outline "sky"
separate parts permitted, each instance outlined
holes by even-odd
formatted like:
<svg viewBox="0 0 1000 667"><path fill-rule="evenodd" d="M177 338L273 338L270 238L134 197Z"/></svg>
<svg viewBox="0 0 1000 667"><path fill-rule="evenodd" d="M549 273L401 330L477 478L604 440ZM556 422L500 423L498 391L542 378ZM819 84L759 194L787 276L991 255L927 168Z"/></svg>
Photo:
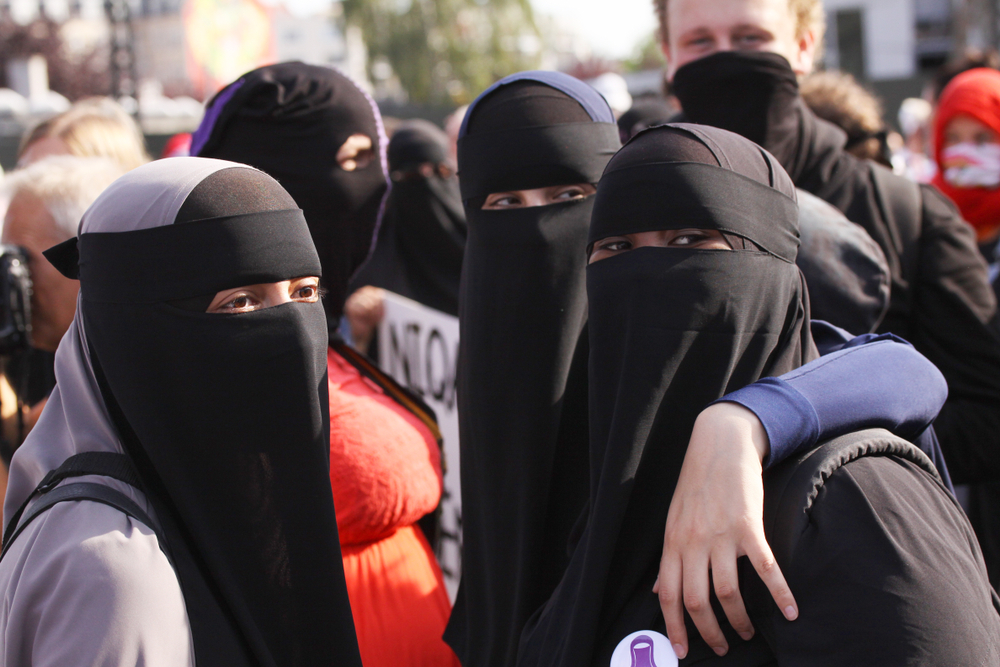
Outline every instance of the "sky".
<svg viewBox="0 0 1000 667"><path fill-rule="evenodd" d="M656 27L656 22L652 0L531 0L536 12L544 13L569 26L589 42L595 55L614 58L631 56L636 45L649 36Z"/></svg>
<svg viewBox="0 0 1000 667"><path fill-rule="evenodd" d="M632 55L636 45L647 37L655 28L655 19L651 0L531 0L536 11L549 15L579 34L589 42L595 55L612 58L622 58ZM320 11L329 6L330 0L284 0L285 6L295 14L307 15ZM278 0L270 0L266 4L273 4Z"/></svg>

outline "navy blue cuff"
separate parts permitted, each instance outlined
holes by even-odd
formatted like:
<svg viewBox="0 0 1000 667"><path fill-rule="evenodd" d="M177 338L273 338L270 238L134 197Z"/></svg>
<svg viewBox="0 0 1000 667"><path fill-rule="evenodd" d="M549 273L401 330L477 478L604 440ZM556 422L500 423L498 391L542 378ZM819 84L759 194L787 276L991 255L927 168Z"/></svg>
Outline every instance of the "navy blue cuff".
<svg viewBox="0 0 1000 667"><path fill-rule="evenodd" d="M818 441L820 430L819 418L811 402L788 383L779 378L768 377L728 394L715 402L734 402L752 411L762 423L769 439L770 452L763 463L766 469L781 462L801 447L810 447Z"/></svg>

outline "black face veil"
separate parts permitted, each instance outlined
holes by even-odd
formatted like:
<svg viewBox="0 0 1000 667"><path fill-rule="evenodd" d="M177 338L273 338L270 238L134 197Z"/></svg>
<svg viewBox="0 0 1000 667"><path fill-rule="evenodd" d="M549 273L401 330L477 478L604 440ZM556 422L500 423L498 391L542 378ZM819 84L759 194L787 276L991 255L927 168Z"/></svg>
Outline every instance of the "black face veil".
<svg viewBox="0 0 1000 667"><path fill-rule="evenodd" d="M460 297L461 335L458 388L464 533L462 583L445 637L466 667L513 664L521 628L530 614L546 599L566 566L568 535L586 500L586 340L581 337L587 317L584 279L586 235L594 198L516 210L480 210L485 197L493 192L595 182L620 142L611 109L596 91L570 76L548 72L525 72L502 80L470 105L459 140L459 175L469 226Z"/></svg>
<svg viewBox="0 0 1000 667"><path fill-rule="evenodd" d="M658 601L651 591L658 569L667 512L696 416L711 402L760 378L789 371L816 356L808 328L808 305L804 282L795 264L798 236L794 185L772 156L748 141L726 131L690 125L666 125L641 132L612 159L598 187L589 241L630 233L681 228L712 229L749 240L751 248L731 251L645 247L590 264L586 274L590 313L590 376L591 508L581 541L555 594L523 633L520 665L607 665L616 644L632 632L647 629L665 631ZM715 656L692 628L691 658ZM757 650L758 644L732 641L732 652Z"/></svg>
<svg viewBox="0 0 1000 667"><path fill-rule="evenodd" d="M192 139L192 154L235 161L257 167L279 181L303 210L323 266L323 281L328 292L325 302L332 328L336 329L351 278L371 252L387 186L385 134L376 104L351 79L333 69L292 62L263 67L250 72L217 94L208 107L205 117ZM370 137L374 156L367 165L348 172L339 167L335 156L346 140L356 133Z"/></svg>
<svg viewBox="0 0 1000 667"><path fill-rule="evenodd" d="M393 184L375 249L371 258L353 279L352 290L368 285L381 287L452 315L458 315L458 295L464 248L467 233L465 217L457 179L454 175L454 165L449 165L447 134L429 122L415 119L402 124L393 135L388 148L388 161ZM425 165L434 165L430 174L424 174L419 170Z"/></svg>
<svg viewBox="0 0 1000 667"><path fill-rule="evenodd" d="M87 334L91 364L105 405L127 454L134 461L165 533L185 597L198 665L361 665L343 573L328 471L329 429L326 371L327 321L320 303L291 303L244 314L206 314L207 300L219 290L320 274L320 264L301 211L272 177L240 165L198 158L175 158L139 167L112 185L85 214L78 242L81 314Z"/></svg>

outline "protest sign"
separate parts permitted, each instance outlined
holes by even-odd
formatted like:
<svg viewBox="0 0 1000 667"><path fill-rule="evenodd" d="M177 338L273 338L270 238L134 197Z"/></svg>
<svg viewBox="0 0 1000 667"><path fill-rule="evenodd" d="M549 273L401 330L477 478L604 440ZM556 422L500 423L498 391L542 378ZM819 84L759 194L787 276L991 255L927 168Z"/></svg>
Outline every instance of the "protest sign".
<svg viewBox="0 0 1000 667"><path fill-rule="evenodd" d="M458 413L456 401L456 378L459 338L459 323L457 318L387 291L384 302L385 316L378 328L380 367L398 382L417 394L435 411L443 440L444 484L441 505L442 536L437 552L450 598L454 601L461 573L461 511Z"/></svg>

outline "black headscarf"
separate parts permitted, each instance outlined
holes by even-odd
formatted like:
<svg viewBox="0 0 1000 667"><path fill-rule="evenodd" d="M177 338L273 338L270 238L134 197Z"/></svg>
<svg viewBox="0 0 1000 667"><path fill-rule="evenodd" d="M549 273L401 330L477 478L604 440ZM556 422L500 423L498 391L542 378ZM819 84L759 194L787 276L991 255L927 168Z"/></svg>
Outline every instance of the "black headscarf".
<svg viewBox="0 0 1000 667"><path fill-rule="evenodd" d="M570 530L583 509L587 495L585 246L593 198L515 210L480 210L485 197L492 192L595 182L619 144L613 114L604 99L590 87L567 75L549 72L526 72L506 78L485 92L470 106L459 137L459 177L469 225L460 298L461 330L458 385L463 513L463 574L458 596L445 637L466 667L512 665L523 623L547 598L565 569Z"/></svg>
<svg viewBox="0 0 1000 667"><path fill-rule="evenodd" d="M630 109L620 116L617 122L622 142L626 142L640 131L658 125L667 123L677 114L677 110L661 97L647 97L636 100Z"/></svg>
<svg viewBox="0 0 1000 667"><path fill-rule="evenodd" d="M109 187L85 214L78 243L81 315L89 348L89 359L104 405L126 453L135 464L166 535L187 607L198 665L361 665L344 578L329 476L329 425L326 368L327 327L321 303L291 303L243 314L206 314L206 298L223 289L321 274L321 266L301 210L272 177L241 165L198 158L177 158L140 166Z"/></svg>
<svg viewBox="0 0 1000 667"><path fill-rule="evenodd" d="M388 147L388 163L393 185L373 255L352 281L352 290L368 285L381 287L452 315L458 315L458 293L466 234L466 222L454 166L449 164L447 135L428 121L406 121L394 133ZM420 172L421 165L432 165L433 169L428 176Z"/></svg>
<svg viewBox="0 0 1000 667"><path fill-rule="evenodd" d="M258 168L277 179L303 210L323 266L324 287L328 290L325 303L331 327L336 329L351 278L371 253L387 187L385 151L386 143L380 115L372 99L353 81L335 69L292 62L263 67L250 72L218 93L208 105L206 115L192 139L192 155L219 158L244 163ZM364 134L371 138L375 158L366 166L350 172L342 170L335 159L339 149L352 134Z"/></svg>
<svg viewBox="0 0 1000 667"><path fill-rule="evenodd" d="M809 331L808 302L803 279L794 262L799 242L794 185L772 156L746 140L726 131L690 125L665 125L639 133L611 160L598 188L588 242L622 234L691 227L717 230L749 240L758 250L723 251L673 248L641 248L591 264L586 271L590 314L590 511L585 529L565 576L549 602L524 631L519 665L607 665L619 640L640 629L665 630L657 598L651 591L661 557L663 527L695 419L702 409L723 395L765 377L787 372L817 356ZM692 629L691 657L714 655ZM733 642L733 651L758 649L759 643Z"/></svg>

